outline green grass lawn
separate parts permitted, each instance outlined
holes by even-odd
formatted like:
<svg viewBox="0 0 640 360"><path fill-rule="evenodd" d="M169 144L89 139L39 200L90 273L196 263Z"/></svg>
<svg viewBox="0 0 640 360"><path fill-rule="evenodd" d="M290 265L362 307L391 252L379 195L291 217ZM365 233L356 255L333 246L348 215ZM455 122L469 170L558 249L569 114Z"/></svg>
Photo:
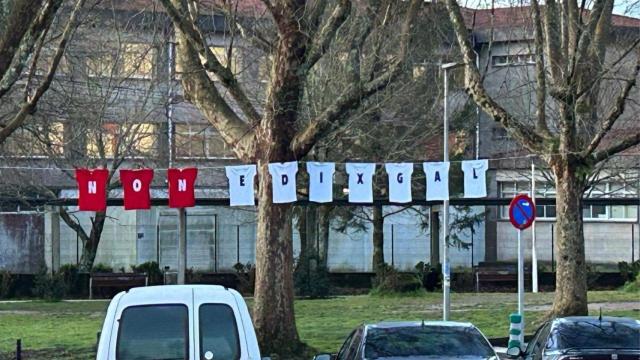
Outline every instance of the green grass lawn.
<svg viewBox="0 0 640 360"><path fill-rule="evenodd" d="M89 359L92 355L90 348L96 343L96 334L100 329L108 301L88 301L51 303L35 301L19 303L0 303L0 353L6 354L0 358L8 358L8 353L14 349L16 339L22 339L24 349L39 352L31 358L41 358L46 355L47 359ZM351 329L362 323L390 320L438 320L441 316L441 293L431 293L418 296L394 297L350 296L319 300L298 300L295 305L298 329L302 340L319 351L335 352ZM508 329L507 315L517 309L516 294L494 293L489 294L453 293L452 298L452 320L473 322L489 337L505 337ZM603 308L603 314L640 318L640 294L611 291L589 293L590 303L608 303ZM544 306L550 304L553 298L551 293L526 294L527 307L535 307L537 311L528 311L525 316L528 323L534 322L544 314ZM615 304L636 302L621 309ZM527 332L535 330L534 325L529 325ZM597 314L595 309L591 312Z"/></svg>

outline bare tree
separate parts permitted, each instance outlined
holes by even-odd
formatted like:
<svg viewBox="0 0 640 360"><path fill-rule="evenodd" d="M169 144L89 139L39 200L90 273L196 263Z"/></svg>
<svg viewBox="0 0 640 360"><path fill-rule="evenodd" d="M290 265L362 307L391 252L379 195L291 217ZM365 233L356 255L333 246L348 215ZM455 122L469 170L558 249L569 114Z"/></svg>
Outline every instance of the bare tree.
<svg viewBox="0 0 640 360"><path fill-rule="evenodd" d="M258 162L258 223L256 253L256 279L254 321L260 342L267 353L285 354L290 357L298 351L299 343L293 310L292 257L290 204L276 205L271 202L271 179L267 170L268 163L303 159L321 138L345 118L345 114L360 107L363 102L380 91L401 74L409 45L412 22L419 10L421 1L413 1L409 4L395 1L353 3L347 0L335 1L263 1L267 17L253 23L268 23L272 36L260 36L258 42L264 44L272 58L270 74L265 95L259 111L247 91L233 74L207 46L207 39L197 21L199 14L199 2L182 0L161 0L176 28L177 60L185 72L182 80L185 94L200 110L232 148L237 157L245 162ZM306 96L307 84L322 58L329 53L335 39L341 38L347 25L358 30L348 35L353 47L345 62L352 80L319 115L306 121L300 116ZM381 48L395 49L378 72L361 60L375 58ZM392 27L396 28L394 39L377 46L377 34ZM211 80L206 73L213 75L217 82Z"/></svg>
<svg viewBox="0 0 640 360"><path fill-rule="evenodd" d="M547 1L544 6L533 0L529 9L533 37L535 62L535 79L531 85L534 90L535 115L530 119L516 113L485 88L475 63L475 56L458 1L447 0L446 4L465 63L465 90L484 111L507 130L509 134L531 153L539 155L554 175L556 188L556 228L557 266L555 299L550 315L557 316L587 314L587 286L582 211L582 199L591 175L601 162L640 143L637 118L628 116L626 124L622 120L625 109L633 104L631 98L640 66L637 52L640 41L636 31L615 31L612 22L613 0L594 0L591 9L587 9L584 2L580 5L575 1ZM627 127L628 131L613 131Z"/></svg>
<svg viewBox="0 0 640 360"><path fill-rule="evenodd" d="M108 168L106 194L120 186L118 170L124 164L129 167L152 166L158 158L160 149L158 140L161 130L159 121L163 121L167 95L158 85L167 78L159 75L160 69L158 57L165 39L161 23L156 21L154 13L135 14L133 18L123 18L120 12L104 12L101 7L86 13L75 35L75 41L69 45L63 58L58 59L60 65L50 89L39 103L40 111L28 122L17 128L15 133L3 144L3 154L8 158L18 155L22 164L26 162L35 168L44 163L51 167L51 179L45 179L19 170L15 172L18 188L27 188L30 196L35 194L53 200L58 199L62 188L74 185L74 168ZM76 233L82 244L82 254L80 258L80 270L88 272L92 270L105 223L108 219L107 210L93 213L88 222L76 215L76 210L61 206L58 210L61 219ZM34 82L47 72L58 53L50 47L42 46L40 58L33 67ZM95 33L96 22L103 32Z"/></svg>

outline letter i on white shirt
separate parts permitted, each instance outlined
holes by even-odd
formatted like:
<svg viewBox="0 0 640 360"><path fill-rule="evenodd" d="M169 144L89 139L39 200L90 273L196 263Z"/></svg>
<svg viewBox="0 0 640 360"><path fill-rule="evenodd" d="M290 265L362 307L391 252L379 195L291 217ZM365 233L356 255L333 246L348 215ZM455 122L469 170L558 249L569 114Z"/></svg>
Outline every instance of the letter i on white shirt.
<svg viewBox="0 0 640 360"><path fill-rule="evenodd" d="M288 203L297 201L296 186L296 175L298 170L298 166L297 162L288 162L284 163L272 163L268 164L269 172L272 175L273 203Z"/></svg>
<svg viewBox="0 0 640 360"><path fill-rule="evenodd" d="M413 163L388 163L384 165L388 176L389 202L404 203L411 202L412 198L411 189L411 178L413 170Z"/></svg>
<svg viewBox="0 0 640 360"><path fill-rule="evenodd" d="M251 206L255 205L254 190L254 178L256 174L256 165L244 165L240 166L229 166L225 167L226 175L229 182L229 186L230 206Z"/></svg>
<svg viewBox="0 0 640 360"><path fill-rule="evenodd" d="M335 163L327 162L307 162L306 166L309 177L309 200L315 202L322 203L331 202L333 193L333 178L335 170Z"/></svg>

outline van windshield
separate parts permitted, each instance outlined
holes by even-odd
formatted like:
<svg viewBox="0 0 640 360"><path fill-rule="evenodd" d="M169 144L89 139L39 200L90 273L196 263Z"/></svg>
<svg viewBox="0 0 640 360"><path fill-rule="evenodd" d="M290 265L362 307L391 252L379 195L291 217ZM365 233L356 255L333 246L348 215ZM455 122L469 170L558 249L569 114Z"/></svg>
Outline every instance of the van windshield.
<svg viewBox="0 0 640 360"><path fill-rule="evenodd" d="M129 307L124 310L120 319L119 330L117 342L116 355L116 360L188 360L188 342L189 320L187 307L183 305L146 305Z"/></svg>
<svg viewBox="0 0 640 360"><path fill-rule="evenodd" d="M199 309L200 345L200 360L236 360L240 358L240 349L237 325L233 311L230 306L223 304L202 304Z"/></svg>

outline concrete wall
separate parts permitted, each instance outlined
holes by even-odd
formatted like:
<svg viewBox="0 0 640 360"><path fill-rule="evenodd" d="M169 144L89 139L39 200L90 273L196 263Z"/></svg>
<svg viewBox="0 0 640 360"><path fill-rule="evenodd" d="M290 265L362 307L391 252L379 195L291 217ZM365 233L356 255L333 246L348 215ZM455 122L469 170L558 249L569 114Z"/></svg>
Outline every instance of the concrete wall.
<svg viewBox="0 0 640 360"><path fill-rule="evenodd" d="M632 238L634 243L633 247L634 251L633 259L640 260L640 244L638 224L629 222L587 222L584 225L586 259L589 264L616 264L621 261L632 262ZM498 247L498 261L517 261L517 232L508 221L498 221L497 226L499 235L497 239ZM537 256L539 261L550 263L552 258L552 221L538 221L536 225L536 242ZM531 261L532 243L531 229L522 232L525 249L525 261Z"/></svg>
<svg viewBox="0 0 640 360"><path fill-rule="evenodd" d="M44 263L44 249L43 245L44 237L44 218L42 214L36 213L14 213L8 214L0 214L0 270L8 271L12 273L27 274L35 273Z"/></svg>

